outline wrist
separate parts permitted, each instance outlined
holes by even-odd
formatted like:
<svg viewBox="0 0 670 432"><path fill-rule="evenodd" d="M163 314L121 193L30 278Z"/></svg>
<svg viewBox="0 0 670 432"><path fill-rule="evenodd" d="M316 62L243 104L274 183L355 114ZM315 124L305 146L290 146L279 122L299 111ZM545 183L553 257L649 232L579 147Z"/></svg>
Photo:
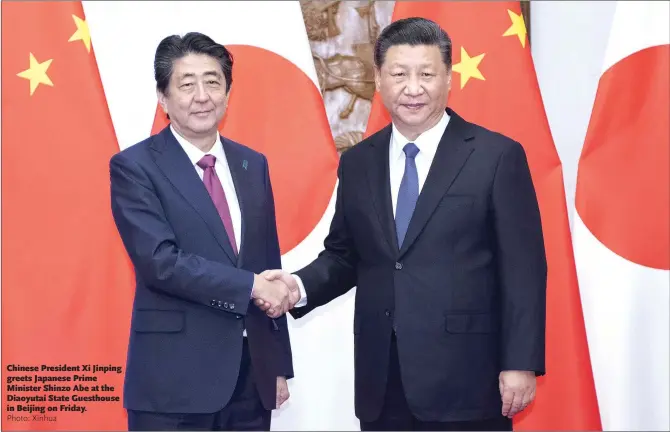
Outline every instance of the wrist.
<svg viewBox="0 0 670 432"><path fill-rule="evenodd" d="M251 298L255 298L257 293L257 291L263 277L259 275L254 273L253 275L253 279L251 291L250 296Z"/></svg>

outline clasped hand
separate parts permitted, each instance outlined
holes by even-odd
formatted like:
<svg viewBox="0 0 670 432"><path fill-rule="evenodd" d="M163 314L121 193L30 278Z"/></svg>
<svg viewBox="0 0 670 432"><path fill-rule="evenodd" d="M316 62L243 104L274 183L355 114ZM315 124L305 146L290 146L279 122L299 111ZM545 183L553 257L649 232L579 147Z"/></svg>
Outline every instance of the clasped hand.
<svg viewBox="0 0 670 432"><path fill-rule="evenodd" d="M291 275L281 270L267 270L259 275L255 275L252 296L256 305L272 318L277 318L284 314L296 304L300 299L300 292L295 278Z"/></svg>

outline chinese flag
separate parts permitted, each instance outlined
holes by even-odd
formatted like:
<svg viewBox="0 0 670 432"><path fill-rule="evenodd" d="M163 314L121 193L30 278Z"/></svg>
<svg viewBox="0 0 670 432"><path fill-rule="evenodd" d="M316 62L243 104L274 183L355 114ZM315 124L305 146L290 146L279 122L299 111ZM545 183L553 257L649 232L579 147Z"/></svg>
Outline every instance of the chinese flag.
<svg viewBox="0 0 670 432"><path fill-rule="evenodd" d="M529 47L526 29L519 2L396 2L392 20L418 16L437 21L453 40L453 65L452 88L448 104L467 120L501 133L521 143L527 154L540 206L549 272L548 277L546 347L546 376L539 378L535 402L514 419L514 430L600 430L601 426L594 386L577 281L567 213L561 164L553 143L543 106ZM375 96L367 129L366 136L384 127L390 120L379 99Z"/></svg>
<svg viewBox="0 0 670 432"><path fill-rule="evenodd" d="M102 87L81 2L2 2L2 359L3 381L2 430L117 430L127 428L121 400L133 286L133 273L112 219L110 208L108 161L118 148ZM74 401L75 397L119 398L115 401ZM122 368L102 374L93 372L93 365ZM60 377L61 381L35 382L35 376ZM62 391L44 391L47 384L70 388ZM34 399L15 401L14 397L45 397L45 401ZM49 395L70 398L49 402ZM9 377L27 377L10 384ZM94 377L97 381L80 381L84 377ZM84 385L82 389L74 390L74 385Z"/></svg>

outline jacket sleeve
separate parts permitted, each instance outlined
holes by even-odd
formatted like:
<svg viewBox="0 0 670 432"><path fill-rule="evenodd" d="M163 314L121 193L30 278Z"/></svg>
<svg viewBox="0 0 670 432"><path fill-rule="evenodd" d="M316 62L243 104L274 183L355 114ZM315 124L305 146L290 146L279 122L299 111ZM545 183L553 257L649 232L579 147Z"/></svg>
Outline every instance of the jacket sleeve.
<svg viewBox="0 0 670 432"><path fill-rule="evenodd" d="M307 300L306 306L292 308L290 312L295 318L300 318L315 309L348 292L356 284L358 255L345 218L345 201L343 197L344 189L344 166L347 154L345 153L340 160L338 171L339 183L337 189L335 212L331 224L329 233L324 242L324 249L310 265L294 273L299 277L303 284Z"/></svg>
<svg viewBox="0 0 670 432"><path fill-rule="evenodd" d="M512 142L500 157L493 182L492 199L497 250L498 273L501 290L501 362L502 370L522 370L533 371L538 375L545 374L545 325L546 303L547 266L540 213L531 175L523 147L518 143Z"/></svg>

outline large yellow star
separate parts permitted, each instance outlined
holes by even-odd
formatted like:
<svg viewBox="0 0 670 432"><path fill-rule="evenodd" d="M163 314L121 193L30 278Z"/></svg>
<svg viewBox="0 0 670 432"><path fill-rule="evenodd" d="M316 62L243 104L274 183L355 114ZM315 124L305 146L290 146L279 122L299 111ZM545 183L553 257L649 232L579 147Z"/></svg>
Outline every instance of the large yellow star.
<svg viewBox="0 0 670 432"><path fill-rule="evenodd" d="M90 53L91 42L89 29L86 21L82 19L75 15L71 15L74 21L77 28L76 32L70 37L69 42L80 40L83 42L88 52Z"/></svg>
<svg viewBox="0 0 670 432"><path fill-rule="evenodd" d="M513 24L504 32L503 36L512 36L517 35L521 43L521 44L525 49L527 31L522 13L518 15L512 11L508 9L507 11L510 18Z"/></svg>
<svg viewBox="0 0 670 432"><path fill-rule="evenodd" d="M53 86L53 84L46 73L53 59L50 59L40 63L36 59L31 52L29 62L30 68L17 74L19 77L30 80L30 95L32 96L39 84Z"/></svg>
<svg viewBox="0 0 670 432"><path fill-rule="evenodd" d="M461 47L461 61L457 64L453 65L453 71L459 73L461 77L461 85L460 87L462 90L470 78L474 78L482 80L486 80L478 69L479 64L486 55L483 53L475 57L470 57L464 47Z"/></svg>

